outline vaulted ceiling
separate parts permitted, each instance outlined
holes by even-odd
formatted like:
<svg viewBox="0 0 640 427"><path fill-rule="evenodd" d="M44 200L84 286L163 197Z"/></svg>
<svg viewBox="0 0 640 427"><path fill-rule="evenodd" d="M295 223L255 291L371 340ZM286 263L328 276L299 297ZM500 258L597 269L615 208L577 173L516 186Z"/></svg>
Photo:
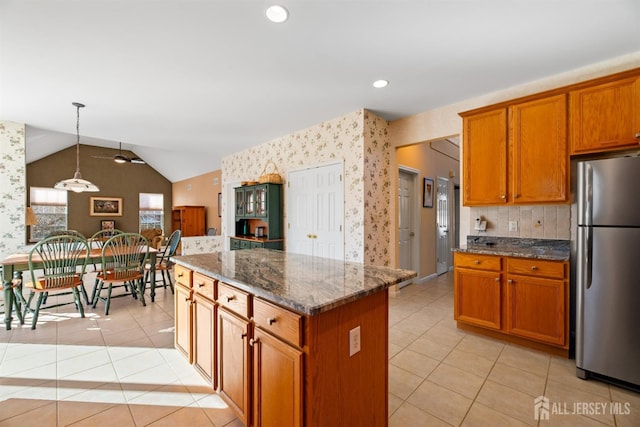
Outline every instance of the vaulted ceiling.
<svg viewBox="0 0 640 427"><path fill-rule="evenodd" d="M265 19L265 7L273 2L262 0L57 0L0 0L0 119L27 123L27 156L29 162L75 144L75 101L84 103L80 121L82 143L117 148L120 141L173 182L220 168L221 157L365 107L391 120L630 53L640 51L640 0L281 0L290 13L290 20L278 25ZM390 84L385 89L373 89L372 81L386 78Z"/></svg>

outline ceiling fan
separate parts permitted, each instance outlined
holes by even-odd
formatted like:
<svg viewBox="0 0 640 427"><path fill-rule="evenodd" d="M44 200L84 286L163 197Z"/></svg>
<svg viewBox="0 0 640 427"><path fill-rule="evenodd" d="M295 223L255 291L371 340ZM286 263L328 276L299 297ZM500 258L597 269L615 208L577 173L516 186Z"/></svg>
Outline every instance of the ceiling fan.
<svg viewBox="0 0 640 427"><path fill-rule="evenodd" d="M111 156L91 156L95 158L108 159L115 161L117 163L124 163L143 164L147 164L144 160L136 156L134 157L127 157L122 154L122 144L120 141L119 146L118 154Z"/></svg>

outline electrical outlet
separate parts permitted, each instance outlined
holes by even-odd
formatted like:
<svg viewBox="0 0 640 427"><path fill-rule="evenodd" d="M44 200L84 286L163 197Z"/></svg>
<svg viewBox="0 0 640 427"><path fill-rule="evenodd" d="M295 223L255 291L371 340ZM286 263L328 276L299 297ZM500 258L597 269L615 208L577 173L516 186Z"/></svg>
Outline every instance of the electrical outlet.
<svg viewBox="0 0 640 427"><path fill-rule="evenodd" d="M518 230L518 222L516 221L509 221L509 232L517 232Z"/></svg>
<svg viewBox="0 0 640 427"><path fill-rule="evenodd" d="M349 331L349 347L350 357L358 353L361 349L361 341L360 326L357 326Z"/></svg>

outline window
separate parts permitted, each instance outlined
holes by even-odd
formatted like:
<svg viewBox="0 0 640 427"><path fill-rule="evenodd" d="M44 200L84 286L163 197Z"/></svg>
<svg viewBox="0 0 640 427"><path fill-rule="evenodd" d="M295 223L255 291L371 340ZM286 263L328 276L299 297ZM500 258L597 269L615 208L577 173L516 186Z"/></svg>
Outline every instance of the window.
<svg viewBox="0 0 640 427"><path fill-rule="evenodd" d="M68 221L67 208L67 191L50 188L34 187L30 187L30 204L36 216L38 221L37 225L30 226L29 243L38 242L54 231L66 230Z"/></svg>
<svg viewBox="0 0 640 427"><path fill-rule="evenodd" d="M164 198L163 194L147 193L140 193L139 198L139 216L140 230L152 228L157 228L162 229L164 234L164 213L163 209L164 205Z"/></svg>

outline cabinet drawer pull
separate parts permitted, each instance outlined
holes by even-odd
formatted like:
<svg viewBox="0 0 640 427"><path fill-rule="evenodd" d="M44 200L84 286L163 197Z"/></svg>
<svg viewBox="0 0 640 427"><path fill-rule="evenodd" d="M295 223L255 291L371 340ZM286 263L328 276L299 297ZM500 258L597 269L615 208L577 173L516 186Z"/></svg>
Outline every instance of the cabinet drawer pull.
<svg viewBox="0 0 640 427"><path fill-rule="evenodd" d="M185 273L181 272L179 273L178 274L179 279L180 278L184 276L184 274Z"/></svg>
<svg viewBox="0 0 640 427"><path fill-rule="evenodd" d="M497 276L494 280L495 282L499 282L500 280L499 276L498 278Z"/></svg>
<svg viewBox="0 0 640 427"><path fill-rule="evenodd" d="M230 295L232 296L227 296L227 298L226 296L227 302L230 302L234 300L235 299L235 295Z"/></svg>
<svg viewBox="0 0 640 427"><path fill-rule="evenodd" d="M474 263L474 264L479 265L480 263L480 261L479 260L475 260Z"/></svg>
<svg viewBox="0 0 640 427"><path fill-rule="evenodd" d="M635 138L639 138L640 140L640 132L639 132L635 134Z"/></svg>
<svg viewBox="0 0 640 427"><path fill-rule="evenodd" d="M247 333L242 333L241 335L241 339L243 339L247 337Z"/></svg>
<svg viewBox="0 0 640 427"><path fill-rule="evenodd" d="M185 298L185 302L189 302L190 300L190 298Z"/></svg>
<svg viewBox="0 0 640 427"><path fill-rule="evenodd" d="M275 323L276 322L276 318L268 318L267 321L269 325L271 325Z"/></svg>
<svg viewBox="0 0 640 427"><path fill-rule="evenodd" d="M532 272L533 271L539 270L538 269L538 267L534 265L531 267Z"/></svg>
<svg viewBox="0 0 640 427"><path fill-rule="evenodd" d="M512 284L513 282L513 280L512 279L508 279L507 282L508 284Z"/></svg>
<svg viewBox="0 0 640 427"><path fill-rule="evenodd" d="M205 286L205 283L204 282L200 282L196 284L199 286L197 287L201 288Z"/></svg>
<svg viewBox="0 0 640 427"><path fill-rule="evenodd" d="M249 345L251 346L255 346L254 345L259 343L259 339L257 338L251 338L249 341Z"/></svg>

